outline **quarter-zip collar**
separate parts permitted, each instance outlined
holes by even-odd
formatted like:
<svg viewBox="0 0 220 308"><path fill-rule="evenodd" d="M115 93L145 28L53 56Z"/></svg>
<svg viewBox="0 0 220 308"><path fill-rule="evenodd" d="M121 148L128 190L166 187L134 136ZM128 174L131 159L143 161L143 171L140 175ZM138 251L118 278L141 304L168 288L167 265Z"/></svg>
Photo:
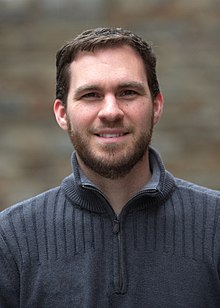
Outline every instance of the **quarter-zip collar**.
<svg viewBox="0 0 220 308"><path fill-rule="evenodd" d="M107 200L103 194L83 173L80 169L75 152L73 152L72 159L73 173L68 177L63 180L61 187L65 192L69 200L80 207L88 210L94 212L100 213L104 213L109 212L109 205ZM173 176L168 172L165 169L161 159L157 151L151 147L149 149L149 154L150 166L152 174L151 178L141 190L133 197L128 201L126 208L128 208L128 205L132 204L133 209L135 209L135 205L139 207L147 206L145 204L157 204L164 201L172 192L175 187L175 180ZM138 200L140 202L135 202Z"/></svg>

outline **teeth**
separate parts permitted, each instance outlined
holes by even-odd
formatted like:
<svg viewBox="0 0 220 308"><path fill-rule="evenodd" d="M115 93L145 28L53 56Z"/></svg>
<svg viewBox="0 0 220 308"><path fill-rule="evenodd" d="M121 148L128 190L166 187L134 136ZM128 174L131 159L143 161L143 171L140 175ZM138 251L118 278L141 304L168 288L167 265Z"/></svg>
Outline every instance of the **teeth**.
<svg viewBox="0 0 220 308"><path fill-rule="evenodd" d="M123 134L100 134L100 137L109 138L111 138L123 136Z"/></svg>

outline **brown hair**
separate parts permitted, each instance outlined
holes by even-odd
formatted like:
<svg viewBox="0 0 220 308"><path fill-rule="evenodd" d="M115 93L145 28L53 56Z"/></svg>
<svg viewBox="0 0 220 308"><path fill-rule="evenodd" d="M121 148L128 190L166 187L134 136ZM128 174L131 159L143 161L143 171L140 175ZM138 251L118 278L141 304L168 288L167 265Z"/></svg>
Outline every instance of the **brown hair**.
<svg viewBox="0 0 220 308"><path fill-rule="evenodd" d="M67 97L69 89L69 84L70 80L69 67L71 63L80 51L93 51L96 49L102 49L125 45L131 46L141 57L144 63L150 91L153 99L154 99L159 92L159 85L156 73L156 57L150 45L141 38L130 31L119 28L98 28L87 30L83 32L71 41L67 43L57 52L56 59L57 74L56 77L56 98L61 100L65 106Z"/></svg>

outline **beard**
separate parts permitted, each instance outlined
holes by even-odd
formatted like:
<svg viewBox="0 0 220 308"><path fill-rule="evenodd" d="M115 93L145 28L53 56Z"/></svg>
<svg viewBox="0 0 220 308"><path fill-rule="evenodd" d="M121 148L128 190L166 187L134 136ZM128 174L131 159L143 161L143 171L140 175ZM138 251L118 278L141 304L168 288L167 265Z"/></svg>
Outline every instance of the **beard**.
<svg viewBox="0 0 220 308"><path fill-rule="evenodd" d="M80 134L79 130L73 130L70 123L69 117L67 117L68 129L69 136L76 152L79 157L87 167L96 173L105 178L114 180L125 177L138 162L142 160L147 151L151 141L153 129L153 114L152 114L149 128L142 132L139 137L133 138L132 144L126 148L125 144L121 145L115 144L108 144L102 145L102 152L105 155L98 155L97 151L89 145L89 139L84 136ZM107 127L113 127L112 123ZM116 123L114 127L118 127Z"/></svg>

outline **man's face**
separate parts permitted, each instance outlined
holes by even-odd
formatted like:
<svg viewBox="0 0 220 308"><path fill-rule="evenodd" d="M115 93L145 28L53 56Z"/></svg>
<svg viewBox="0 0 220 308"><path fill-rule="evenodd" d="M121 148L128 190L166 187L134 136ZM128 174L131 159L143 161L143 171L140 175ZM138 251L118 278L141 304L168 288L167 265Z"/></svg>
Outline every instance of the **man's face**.
<svg viewBox="0 0 220 308"><path fill-rule="evenodd" d="M65 126L59 123L62 128L68 130L72 142L77 154L78 160L91 170L104 177L114 179L125 176L137 163L140 163L147 154L147 149L151 140L152 129L154 125L159 119L162 108L162 98L160 93L153 103L152 101L143 62L139 55L129 46L118 47L98 50L94 52L80 52L74 61L70 64L70 83L69 92L67 98L67 106L65 112L57 102L62 111L55 107L55 113L61 113L62 120L66 121Z"/></svg>

